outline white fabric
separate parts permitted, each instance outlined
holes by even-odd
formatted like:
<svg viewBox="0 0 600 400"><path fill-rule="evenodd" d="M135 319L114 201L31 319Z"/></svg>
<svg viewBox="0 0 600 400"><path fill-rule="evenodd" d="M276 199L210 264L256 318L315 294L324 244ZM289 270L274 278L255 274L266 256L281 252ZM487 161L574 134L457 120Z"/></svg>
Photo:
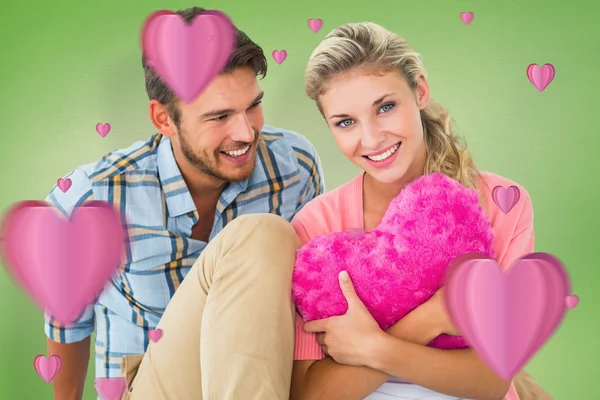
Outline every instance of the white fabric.
<svg viewBox="0 0 600 400"><path fill-rule="evenodd" d="M392 378L363 400L466 400L438 393L418 385L412 384L401 380L397 378Z"/></svg>

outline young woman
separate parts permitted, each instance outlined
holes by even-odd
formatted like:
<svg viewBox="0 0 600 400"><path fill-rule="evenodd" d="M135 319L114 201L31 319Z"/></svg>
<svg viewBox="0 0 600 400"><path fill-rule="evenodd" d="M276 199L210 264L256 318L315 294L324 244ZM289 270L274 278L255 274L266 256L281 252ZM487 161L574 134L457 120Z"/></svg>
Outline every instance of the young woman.
<svg viewBox="0 0 600 400"><path fill-rule="evenodd" d="M518 184L498 175L477 170L468 152L451 130L451 120L446 111L432 100L421 56L412 49L403 38L374 23L345 24L328 34L311 56L305 75L306 92L314 100L343 154L363 171L351 181L314 199L299 212L292 223L303 244L319 235L356 228L371 230L379 224L391 200L409 183L423 174L441 172L478 192L495 231L495 249L500 265L506 269L516 258L533 251L534 236L532 203L527 191ZM351 280L345 279L341 273L340 284L348 300L350 310L343 316L305 323L297 316L295 358L290 399L294 400L409 399L476 399L480 400L519 399L513 384L500 378L471 350L438 350L425 345L441 333L456 334L442 303L439 292L385 332L381 331L353 290ZM505 215L493 202L491 194L494 187L517 185L521 195L517 205Z"/></svg>

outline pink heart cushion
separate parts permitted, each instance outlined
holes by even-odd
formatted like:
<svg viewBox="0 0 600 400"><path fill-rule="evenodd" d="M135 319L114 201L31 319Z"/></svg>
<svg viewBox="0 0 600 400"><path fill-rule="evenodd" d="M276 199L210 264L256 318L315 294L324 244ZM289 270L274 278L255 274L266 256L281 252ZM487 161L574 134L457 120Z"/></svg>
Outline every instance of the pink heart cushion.
<svg viewBox="0 0 600 400"><path fill-rule="evenodd" d="M292 296L297 308L305 321L343 315L347 310L347 303L339 286L338 275L340 271L347 270L353 282L356 292L380 327L385 330L432 296L444 283L445 273L449 265L456 257L468 253L479 253L494 258L493 242L494 236L490 221L479 202L477 192L440 173L423 175L406 186L390 204L379 226L374 230L361 235L351 232L337 232L315 237L298 250L293 276ZM437 336L429 345L436 348L451 349L468 347L463 337L444 335Z"/></svg>

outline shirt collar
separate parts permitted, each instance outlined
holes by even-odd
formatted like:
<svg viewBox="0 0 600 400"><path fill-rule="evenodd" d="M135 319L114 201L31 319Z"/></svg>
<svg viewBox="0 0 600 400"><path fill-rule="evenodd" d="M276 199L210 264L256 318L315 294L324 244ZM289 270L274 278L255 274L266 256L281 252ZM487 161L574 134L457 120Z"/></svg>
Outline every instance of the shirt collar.
<svg viewBox="0 0 600 400"><path fill-rule="evenodd" d="M158 173L161 186L166 199L167 209L170 216L175 217L188 213L197 211L191 195L175 159L170 138L161 134L160 143L158 144L157 155ZM238 182L228 183L222 192L216 210L220 213L241 193L245 191L248 186L248 180ZM251 175L255 175L256 171Z"/></svg>
<svg viewBox="0 0 600 400"><path fill-rule="evenodd" d="M176 217L187 213L196 211L196 207L178 166L174 157L171 142L169 137L159 134L162 137L158 145L157 154L157 161L159 178L162 190L165 196L168 213L171 217Z"/></svg>

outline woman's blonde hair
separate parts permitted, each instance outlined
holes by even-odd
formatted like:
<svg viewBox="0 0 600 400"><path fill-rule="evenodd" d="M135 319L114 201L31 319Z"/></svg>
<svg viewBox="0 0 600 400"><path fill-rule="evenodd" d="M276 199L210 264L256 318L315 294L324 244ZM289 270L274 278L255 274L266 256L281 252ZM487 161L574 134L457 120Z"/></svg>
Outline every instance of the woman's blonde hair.
<svg viewBox="0 0 600 400"><path fill-rule="evenodd" d="M318 108L323 113L318 97L326 92L328 83L334 76L351 70L360 69L371 70L375 73L386 73L394 70L400 72L406 79L413 90L417 89L419 75L428 76L421 55L413 50L404 38L373 22L343 24L329 33L313 52L309 60L305 74L305 87L307 95L316 102ZM456 180L466 187L477 190L477 178L479 174L462 140L453 133L452 126L453 122L448 113L441 105L431 100L426 108L420 111L427 152L424 174L440 172Z"/></svg>

